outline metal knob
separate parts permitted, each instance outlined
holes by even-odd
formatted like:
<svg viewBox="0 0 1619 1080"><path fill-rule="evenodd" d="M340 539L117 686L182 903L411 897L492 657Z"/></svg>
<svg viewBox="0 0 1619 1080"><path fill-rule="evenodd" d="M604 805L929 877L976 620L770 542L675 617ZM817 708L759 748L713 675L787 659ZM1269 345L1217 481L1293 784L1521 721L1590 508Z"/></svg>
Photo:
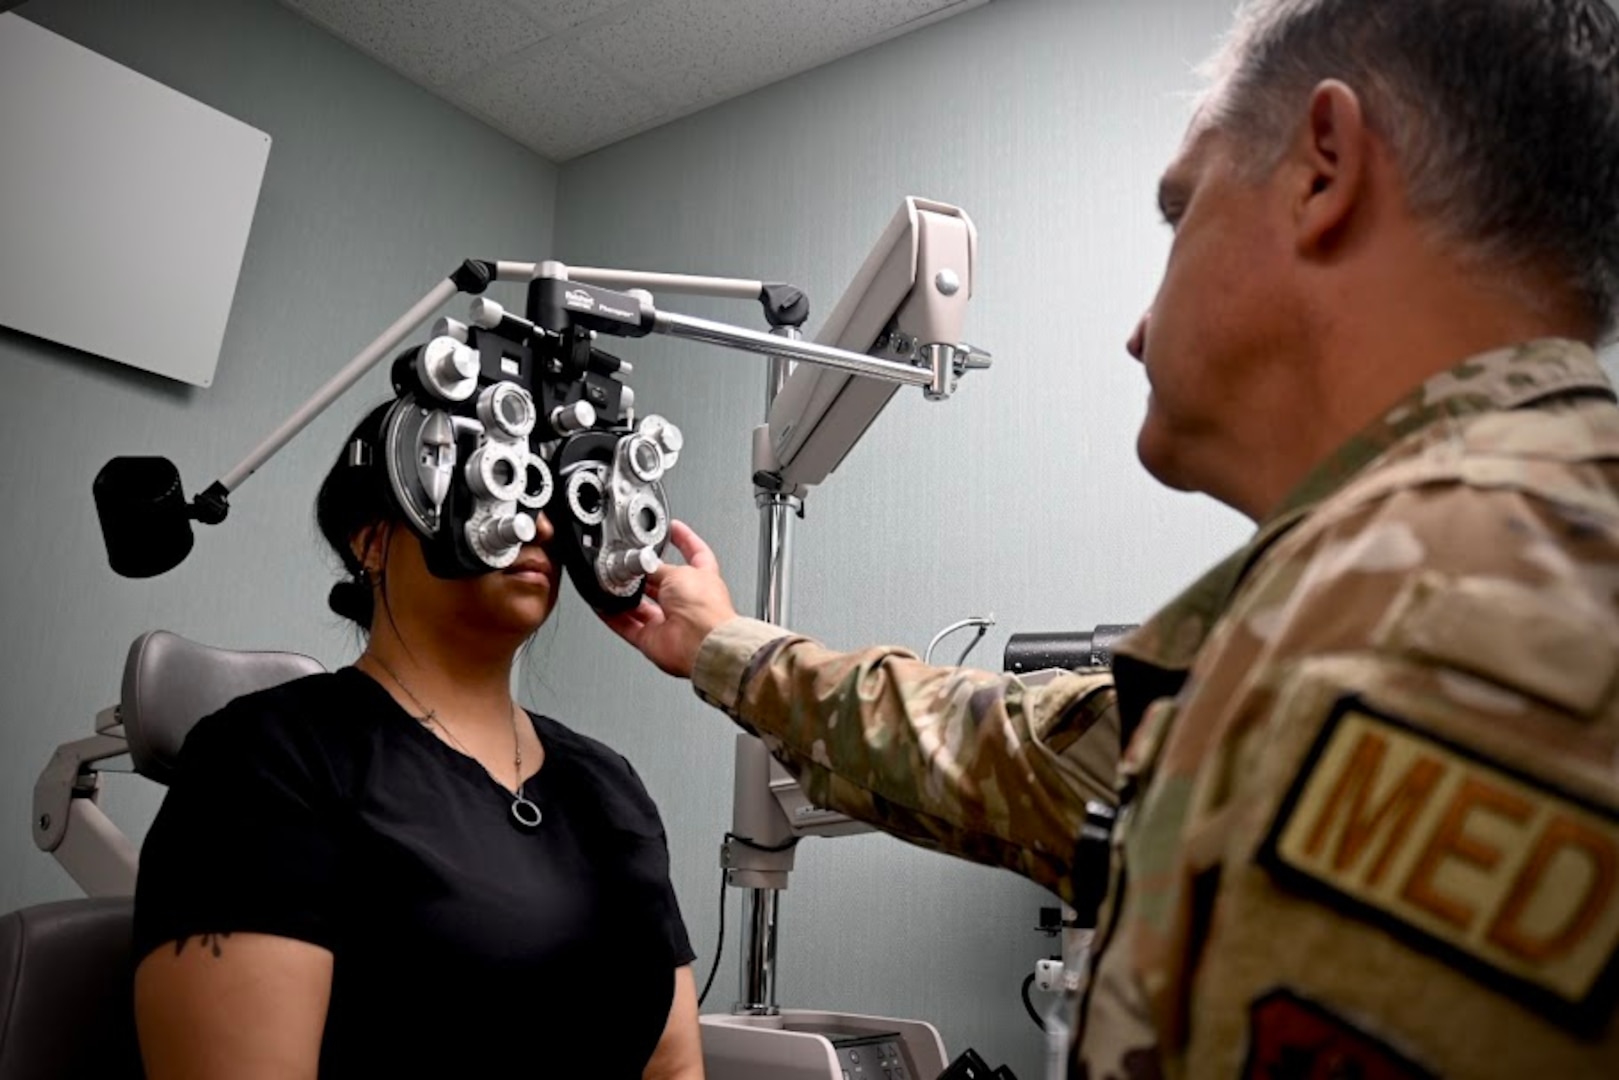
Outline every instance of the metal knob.
<svg viewBox="0 0 1619 1080"><path fill-rule="evenodd" d="M469 318L473 324L485 329L494 329L499 326L506 313L502 305L491 299L484 297L479 297L472 300L469 306Z"/></svg>
<svg viewBox="0 0 1619 1080"><path fill-rule="evenodd" d="M981 370L990 368L992 364L992 357L990 353L968 343L959 343L957 347L957 366L964 371L969 370Z"/></svg>
<svg viewBox="0 0 1619 1080"><path fill-rule="evenodd" d="M581 400L568 405L560 406L553 410L550 419L552 427L559 433L567 434L588 429L594 426L597 420L597 415L594 408L589 402Z"/></svg>
<svg viewBox="0 0 1619 1080"><path fill-rule="evenodd" d="M466 324L447 316L438 318L433 324L431 331L432 337L448 337L463 343L469 342L469 330Z"/></svg>
<svg viewBox="0 0 1619 1080"><path fill-rule="evenodd" d="M679 428L665 420L661 420L655 425L648 425L654 428L646 433L652 436L663 451L670 454L678 454L683 446L683 435Z"/></svg>
<svg viewBox="0 0 1619 1080"><path fill-rule="evenodd" d="M511 517L490 519L484 523L481 529L482 540L491 548L508 548L532 542L538 533L533 518L525 514L519 514Z"/></svg>
<svg viewBox="0 0 1619 1080"><path fill-rule="evenodd" d="M608 574L615 583L626 584L638 578L654 572L662 565L661 559L651 547L643 547L626 550L618 553L606 560L606 567Z"/></svg>
<svg viewBox="0 0 1619 1080"><path fill-rule="evenodd" d="M476 388L476 382L480 369L477 357L469 347L451 337L445 336L432 339L421 350L418 371L426 388L446 401L461 401L471 396Z"/></svg>

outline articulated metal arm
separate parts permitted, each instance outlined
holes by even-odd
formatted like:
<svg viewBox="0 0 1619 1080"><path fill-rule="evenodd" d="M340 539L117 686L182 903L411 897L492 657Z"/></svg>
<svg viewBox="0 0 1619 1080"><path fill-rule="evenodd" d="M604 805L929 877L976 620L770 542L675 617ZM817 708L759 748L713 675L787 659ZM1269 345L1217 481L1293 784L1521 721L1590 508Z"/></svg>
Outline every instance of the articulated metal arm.
<svg viewBox="0 0 1619 1080"><path fill-rule="evenodd" d="M114 708L97 715L97 734L59 747L36 782L33 800L33 832L36 846L53 855L89 896L133 895L138 854L134 844L115 826L98 805L99 775L93 766L97 762L127 754L128 746Z"/></svg>

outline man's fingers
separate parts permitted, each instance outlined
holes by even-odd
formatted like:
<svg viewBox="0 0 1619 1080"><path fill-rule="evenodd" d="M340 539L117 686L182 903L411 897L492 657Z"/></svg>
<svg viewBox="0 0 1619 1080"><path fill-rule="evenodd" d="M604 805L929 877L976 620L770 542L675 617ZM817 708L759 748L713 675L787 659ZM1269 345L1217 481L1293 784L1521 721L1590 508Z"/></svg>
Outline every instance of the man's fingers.
<svg viewBox="0 0 1619 1080"><path fill-rule="evenodd" d="M694 530L681 521L673 520L670 529L670 538L688 566L699 569L710 570L718 568L718 561L711 549Z"/></svg>
<svg viewBox="0 0 1619 1080"><path fill-rule="evenodd" d="M602 620L611 630L639 649L642 638L649 627L663 621L663 613L657 605L644 598L636 608L619 614L602 616Z"/></svg>
<svg viewBox="0 0 1619 1080"><path fill-rule="evenodd" d="M638 639L646 624L631 614L625 613L603 617L604 624L617 635L632 645L638 647Z"/></svg>
<svg viewBox="0 0 1619 1080"><path fill-rule="evenodd" d="M628 613L644 625L649 625L663 621L663 612L660 606L644 595L637 607Z"/></svg>

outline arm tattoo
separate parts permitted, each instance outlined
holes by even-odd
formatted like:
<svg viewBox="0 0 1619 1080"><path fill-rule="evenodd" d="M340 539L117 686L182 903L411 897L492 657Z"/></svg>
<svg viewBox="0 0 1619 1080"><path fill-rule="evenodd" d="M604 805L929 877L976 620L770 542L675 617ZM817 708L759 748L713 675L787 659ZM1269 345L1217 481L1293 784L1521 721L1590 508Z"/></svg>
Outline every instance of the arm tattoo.
<svg viewBox="0 0 1619 1080"><path fill-rule="evenodd" d="M223 939L230 937L230 932L220 932L216 933L206 933L196 936L203 949L211 951L212 955L217 958L221 956L221 944ZM179 956L193 937L187 936L177 940L175 944L175 955Z"/></svg>

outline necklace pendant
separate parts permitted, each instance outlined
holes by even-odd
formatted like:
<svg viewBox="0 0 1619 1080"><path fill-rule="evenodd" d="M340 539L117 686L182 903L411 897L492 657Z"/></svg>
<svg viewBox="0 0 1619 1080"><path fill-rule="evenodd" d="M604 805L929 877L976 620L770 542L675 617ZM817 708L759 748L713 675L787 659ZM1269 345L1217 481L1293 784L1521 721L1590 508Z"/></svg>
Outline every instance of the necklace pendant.
<svg viewBox="0 0 1619 1080"><path fill-rule="evenodd" d="M520 792L515 797L511 807L512 816L520 826L531 829L539 826L542 820L542 814L540 808Z"/></svg>

